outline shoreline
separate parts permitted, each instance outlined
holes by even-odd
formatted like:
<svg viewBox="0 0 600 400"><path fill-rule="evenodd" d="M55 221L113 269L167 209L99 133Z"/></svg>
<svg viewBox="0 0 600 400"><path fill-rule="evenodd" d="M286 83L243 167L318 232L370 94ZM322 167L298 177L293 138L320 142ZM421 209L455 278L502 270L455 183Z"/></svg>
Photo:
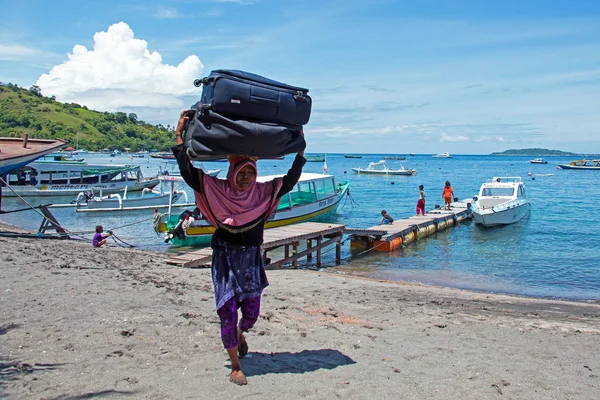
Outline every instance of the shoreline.
<svg viewBox="0 0 600 400"><path fill-rule="evenodd" d="M144 250L113 248L93 249L90 244L74 241L44 241L0 237L2 279L0 283L0 305L3 319L0 325L0 357L4 374L0 378L0 388L8 397L41 399L87 397L101 393L147 399L208 398L268 397L270 393L282 393L287 398L384 398L481 399L503 395L515 399L573 398L587 399L600 397L600 365L596 355L600 350L600 304L516 297L305 270L267 270L270 285L264 292L260 319L247 336L251 357L241 360L250 385L241 388L228 382L227 357L221 343L209 269L185 269L166 265L164 254Z"/></svg>
<svg viewBox="0 0 600 400"><path fill-rule="evenodd" d="M517 298L563 301L581 303L600 304L600 298L596 299L565 298L550 296L530 296L498 291L497 292L474 289L451 287L452 286L429 285L418 282L400 281L351 274L344 271L335 271L331 272L323 269L318 272L329 274L336 276L338 275L350 278L369 280L380 282L384 282L392 284L411 285L426 287L445 289L460 290L474 293L495 295L502 296L508 296ZM0 233L35 234L35 231L29 230L0 221ZM140 251L154 253L165 257L172 253L168 250L162 251L158 251L137 246L133 249ZM57 238L54 240L82 243L82 240ZM118 246L120 248L127 250L132 250L127 248ZM306 268L306 270L316 271L314 269Z"/></svg>

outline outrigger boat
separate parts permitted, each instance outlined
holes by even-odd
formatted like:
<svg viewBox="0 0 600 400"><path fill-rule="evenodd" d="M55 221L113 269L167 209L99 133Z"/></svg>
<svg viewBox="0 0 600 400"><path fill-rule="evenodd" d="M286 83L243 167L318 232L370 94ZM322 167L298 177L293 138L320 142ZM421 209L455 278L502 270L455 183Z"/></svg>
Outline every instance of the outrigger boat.
<svg viewBox="0 0 600 400"><path fill-rule="evenodd" d="M311 173L302 173L300 179L291 192L283 196L276 210L265 224L265 228L272 228L318 219L334 211L342 199L348 192L349 182L336 183L334 176ZM185 246L204 245L208 244L215 229L204 219L197 219L190 224L184 236L173 236L172 231L180 225L180 214L167 213L163 215L155 226L156 233L166 233L167 240L171 240L176 245ZM282 175L266 176L257 178L259 182L266 182Z"/></svg>
<svg viewBox="0 0 600 400"><path fill-rule="evenodd" d="M568 169L591 170L600 170L600 160L589 160L584 159L580 160L573 161L569 164L557 164L562 169Z"/></svg>
<svg viewBox="0 0 600 400"><path fill-rule="evenodd" d="M529 214L531 206L525 194L525 184L521 181L521 177L495 177L490 181L485 182L481 187L478 196L473 198L472 209L475 223L487 227L511 224L520 220Z"/></svg>
<svg viewBox="0 0 600 400"><path fill-rule="evenodd" d="M403 166L397 169L388 168L385 160L382 160L378 162L370 162L367 168L351 168L355 173L362 174L388 175L413 175L417 173L417 171L413 169L408 169Z"/></svg>
<svg viewBox="0 0 600 400"><path fill-rule="evenodd" d="M102 188L93 188L93 191L80 192L75 200L68 204L55 204L48 206L52 208L60 208L75 207L77 212L108 212L137 211L141 210L154 209L189 207L194 207L196 203L189 203L187 193L181 189L175 190L174 183L181 181L176 177L164 176L158 178L163 182L170 182L171 186L170 191L161 190L149 189L143 189L140 196L129 197L126 188L122 196L119 194L111 194L104 196ZM185 200L182 204L176 204L182 198Z"/></svg>

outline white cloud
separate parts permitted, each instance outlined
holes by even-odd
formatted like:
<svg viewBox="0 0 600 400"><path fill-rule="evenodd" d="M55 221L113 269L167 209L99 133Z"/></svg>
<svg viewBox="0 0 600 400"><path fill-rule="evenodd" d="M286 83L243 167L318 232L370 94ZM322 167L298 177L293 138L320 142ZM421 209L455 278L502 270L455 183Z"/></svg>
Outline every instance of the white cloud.
<svg viewBox="0 0 600 400"><path fill-rule="evenodd" d="M466 142L470 140L468 137L461 135L452 136L447 134L448 133L443 132L441 135L441 142Z"/></svg>
<svg viewBox="0 0 600 400"><path fill-rule="evenodd" d="M182 16L178 11L177 9L160 7L157 11L155 15L155 18L160 19L172 19L181 18Z"/></svg>
<svg viewBox="0 0 600 400"><path fill-rule="evenodd" d="M7 44L0 44L0 60L17 60L31 56L38 52L36 49L27 47L21 45Z"/></svg>
<svg viewBox="0 0 600 400"><path fill-rule="evenodd" d="M161 55L157 52L148 50L148 43L144 40L136 39L132 30L126 23L121 22L111 25L106 32L97 32L94 36L93 50L89 50L81 45L75 45L66 62L56 66L47 74L43 74L36 83L46 96L55 95L60 102L75 102L99 110L112 110L134 108L180 108L184 106L184 96L194 95L199 96L200 89L193 87L193 80L202 76L203 65L196 55L189 56L177 66L164 64Z"/></svg>

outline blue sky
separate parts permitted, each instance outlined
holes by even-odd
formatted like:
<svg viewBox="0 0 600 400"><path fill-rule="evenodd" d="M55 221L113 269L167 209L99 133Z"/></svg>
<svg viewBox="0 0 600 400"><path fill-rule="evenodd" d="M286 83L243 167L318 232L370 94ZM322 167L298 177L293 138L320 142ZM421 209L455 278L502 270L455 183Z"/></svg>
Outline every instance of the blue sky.
<svg viewBox="0 0 600 400"><path fill-rule="evenodd" d="M101 110L135 112L145 121L174 125L179 110L196 102L201 92L192 85L193 78L219 68L243 69L309 89L313 99L313 114L305 130L310 152L390 153L431 153L482 154L514 148L539 147L600 154L600 1L401 1L275 0L65 1L55 2L22 0L18 2L0 0L3 16L0 25L0 81L17 83L22 86L40 85L45 96L55 94L60 101L74 101Z"/></svg>

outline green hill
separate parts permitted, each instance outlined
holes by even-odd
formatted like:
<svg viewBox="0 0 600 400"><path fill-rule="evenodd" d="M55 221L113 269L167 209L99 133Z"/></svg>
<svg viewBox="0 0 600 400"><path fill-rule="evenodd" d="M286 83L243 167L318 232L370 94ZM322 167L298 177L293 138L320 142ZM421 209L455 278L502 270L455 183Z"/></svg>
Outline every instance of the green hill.
<svg viewBox="0 0 600 400"><path fill-rule="evenodd" d="M493 155L519 156L536 156L540 157L545 156L573 156L577 155L576 153L564 152L565 151L554 150L539 148L529 148L525 149L513 149L507 150L503 152L495 152L490 154Z"/></svg>
<svg viewBox="0 0 600 400"><path fill-rule="evenodd" d="M0 136L9 137L18 137L28 132L31 138L62 139L66 140L74 147L77 139L79 148L96 151L106 148L119 150L126 148L135 151L142 149L151 149L166 150L175 144L171 126L152 125L138 119L136 114L119 112L110 113L94 111L75 103L63 103L56 101L54 97L44 97L37 85L26 90L10 83L0 83Z"/></svg>

